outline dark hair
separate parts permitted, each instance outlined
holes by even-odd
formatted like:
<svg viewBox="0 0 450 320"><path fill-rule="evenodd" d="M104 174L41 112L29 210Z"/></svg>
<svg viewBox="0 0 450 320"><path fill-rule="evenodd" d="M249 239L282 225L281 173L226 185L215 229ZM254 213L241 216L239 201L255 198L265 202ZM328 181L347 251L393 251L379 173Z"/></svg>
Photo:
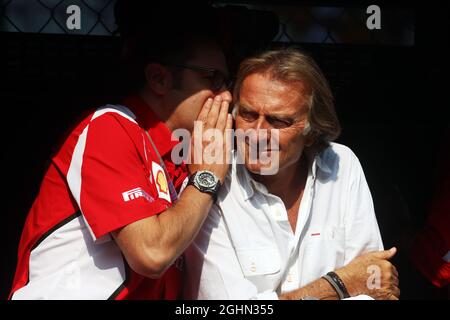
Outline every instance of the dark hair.
<svg viewBox="0 0 450 320"><path fill-rule="evenodd" d="M149 1L117 0L115 7L115 19L122 42L122 56L129 85L133 88L141 86L145 83L144 68L149 63L181 64L189 58L193 48L200 42L215 42L219 44L219 30L218 21L215 10L205 2L199 1L187 4L170 3L159 1Z"/></svg>

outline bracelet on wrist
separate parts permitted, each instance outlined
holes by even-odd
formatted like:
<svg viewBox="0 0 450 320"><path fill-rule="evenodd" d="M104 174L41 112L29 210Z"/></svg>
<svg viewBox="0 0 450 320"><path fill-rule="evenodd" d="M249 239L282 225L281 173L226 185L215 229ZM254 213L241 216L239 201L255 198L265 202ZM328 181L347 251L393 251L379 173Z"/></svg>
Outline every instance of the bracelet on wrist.
<svg viewBox="0 0 450 320"><path fill-rule="evenodd" d="M336 292L340 300L347 298L351 297L350 296L344 283L340 277L334 272L328 272L327 274L322 277L323 278L331 285Z"/></svg>

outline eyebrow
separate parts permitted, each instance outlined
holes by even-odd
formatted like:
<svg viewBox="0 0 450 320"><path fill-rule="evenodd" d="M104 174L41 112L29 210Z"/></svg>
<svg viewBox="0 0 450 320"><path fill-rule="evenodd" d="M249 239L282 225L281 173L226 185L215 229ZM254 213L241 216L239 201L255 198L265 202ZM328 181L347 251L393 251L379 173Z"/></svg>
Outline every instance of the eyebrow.
<svg viewBox="0 0 450 320"><path fill-rule="evenodd" d="M264 115L267 117L270 118L280 119L278 120L294 121L297 117L297 113L298 115L297 111L296 113L288 115L273 113ZM250 112L256 112L253 108L246 105L240 103L236 103L236 105L239 109L240 108L242 107L245 111Z"/></svg>

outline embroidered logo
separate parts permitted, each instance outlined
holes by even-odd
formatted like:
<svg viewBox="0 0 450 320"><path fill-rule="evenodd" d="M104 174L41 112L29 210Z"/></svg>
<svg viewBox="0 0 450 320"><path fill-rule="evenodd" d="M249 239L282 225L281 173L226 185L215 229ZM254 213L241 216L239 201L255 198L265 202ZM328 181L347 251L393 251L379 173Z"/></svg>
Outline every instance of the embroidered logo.
<svg viewBox="0 0 450 320"><path fill-rule="evenodd" d="M156 181L157 186L160 191L166 194L168 194L168 188L167 181L166 181L164 173L162 171L158 171Z"/></svg>
<svg viewBox="0 0 450 320"><path fill-rule="evenodd" d="M164 199L171 203L171 199L169 190L168 185L167 178L162 167L158 164L154 162L152 162L152 171L153 177L155 180L155 182L159 198L160 198Z"/></svg>
<svg viewBox="0 0 450 320"><path fill-rule="evenodd" d="M144 191L144 190L140 188L136 188L122 193L123 200L126 202L137 199L142 197L143 198L147 200L149 202L154 202L154 198Z"/></svg>

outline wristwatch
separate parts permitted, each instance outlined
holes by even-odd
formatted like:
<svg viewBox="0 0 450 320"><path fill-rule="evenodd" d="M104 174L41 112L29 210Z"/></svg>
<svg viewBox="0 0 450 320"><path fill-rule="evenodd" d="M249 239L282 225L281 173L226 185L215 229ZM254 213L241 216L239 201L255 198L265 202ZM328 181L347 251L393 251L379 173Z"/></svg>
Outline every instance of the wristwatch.
<svg viewBox="0 0 450 320"><path fill-rule="evenodd" d="M191 174L187 185L192 185L200 191L204 193L208 193L212 195L214 202L217 200L217 195L221 185L220 180L212 172L205 170L195 172L192 176Z"/></svg>

